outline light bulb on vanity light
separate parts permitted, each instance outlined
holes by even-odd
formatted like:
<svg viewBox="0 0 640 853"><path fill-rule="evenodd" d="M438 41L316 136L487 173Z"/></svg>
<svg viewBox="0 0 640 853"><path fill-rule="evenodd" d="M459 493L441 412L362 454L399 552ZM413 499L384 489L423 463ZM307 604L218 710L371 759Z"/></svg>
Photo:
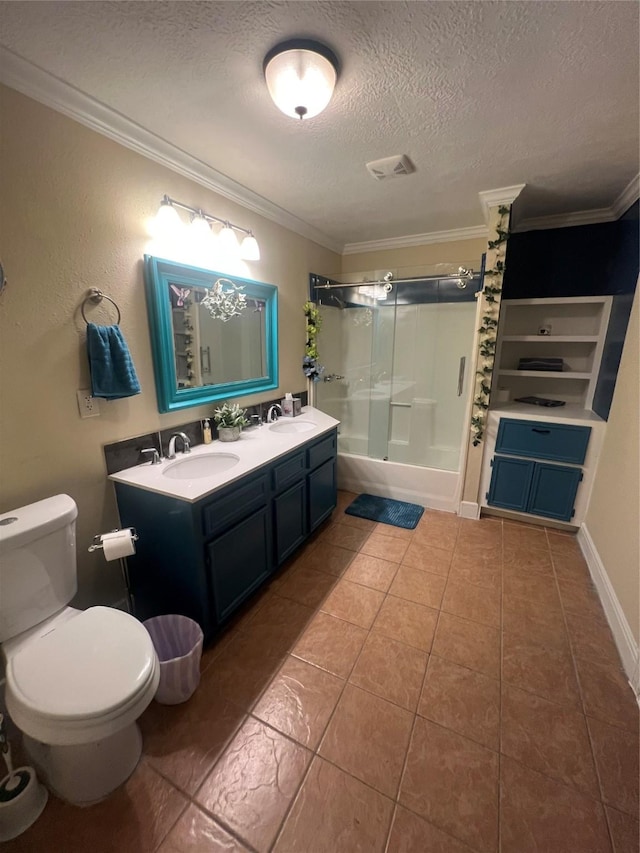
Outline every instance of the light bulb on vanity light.
<svg viewBox="0 0 640 853"><path fill-rule="evenodd" d="M260 260L260 251L258 243L252 232L249 232L243 239L240 248L240 259L248 261L256 261Z"/></svg>
<svg viewBox="0 0 640 853"><path fill-rule="evenodd" d="M227 256L235 258L239 257L239 246L235 231L227 221L217 236L217 247L220 252Z"/></svg>
<svg viewBox="0 0 640 853"><path fill-rule="evenodd" d="M183 224L177 211L169 198L165 194L154 220L153 225L154 236L160 240L170 240L175 239L182 228Z"/></svg>

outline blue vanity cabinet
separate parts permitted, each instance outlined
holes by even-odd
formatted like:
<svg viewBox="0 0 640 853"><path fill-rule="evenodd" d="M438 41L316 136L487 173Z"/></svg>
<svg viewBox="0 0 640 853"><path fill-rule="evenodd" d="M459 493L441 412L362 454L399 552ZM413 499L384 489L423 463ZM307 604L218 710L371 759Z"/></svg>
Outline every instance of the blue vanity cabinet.
<svg viewBox="0 0 640 853"><path fill-rule="evenodd" d="M570 424L501 418L496 440L489 491L486 496L488 505L568 522L573 518L576 495L583 473L580 465L584 463L591 431L589 427ZM556 460L576 463L570 466L539 460Z"/></svg>
<svg viewBox="0 0 640 853"><path fill-rule="evenodd" d="M129 581L136 615L141 619L168 613L181 613L201 624L206 639L210 639L248 597L265 582L274 571L303 544L312 530L328 517L337 504L335 466L337 434L334 430L269 463L201 500L192 503L122 483L115 483L121 525L135 527L139 536L135 555L128 559Z"/></svg>
<svg viewBox="0 0 640 853"><path fill-rule="evenodd" d="M307 463L310 472L308 476L308 498L309 532L312 532L331 515L337 504L337 479L336 472L337 432L335 431L316 442L307 449Z"/></svg>

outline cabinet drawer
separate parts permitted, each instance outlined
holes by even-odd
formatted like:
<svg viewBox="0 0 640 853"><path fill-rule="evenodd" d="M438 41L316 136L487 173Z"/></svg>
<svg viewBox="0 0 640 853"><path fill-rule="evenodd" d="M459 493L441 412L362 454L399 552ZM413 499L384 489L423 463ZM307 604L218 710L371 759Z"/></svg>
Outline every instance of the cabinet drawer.
<svg viewBox="0 0 640 853"><path fill-rule="evenodd" d="M523 420L501 418L495 449L498 453L559 461L577 464L582 464L584 461L591 431L590 427Z"/></svg>
<svg viewBox="0 0 640 853"><path fill-rule="evenodd" d="M304 450L300 452L282 462L275 465L272 471L273 487L276 492L299 479L305 474L305 465Z"/></svg>
<svg viewBox="0 0 640 853"><path fill-rule="evenodd" d="M336 455L336 432L333 433L319 441L307 450L308 465L309 469L314 469L322 463Z"/></svg>
<svg viewBox="0 0 640 853"><path fill-rule="evenodd" d="M203 526L205 539L217 533L266 504L268 495L268 480L266 474L261 476L242 481L242 483L226 490L203 508Z"/></svg>

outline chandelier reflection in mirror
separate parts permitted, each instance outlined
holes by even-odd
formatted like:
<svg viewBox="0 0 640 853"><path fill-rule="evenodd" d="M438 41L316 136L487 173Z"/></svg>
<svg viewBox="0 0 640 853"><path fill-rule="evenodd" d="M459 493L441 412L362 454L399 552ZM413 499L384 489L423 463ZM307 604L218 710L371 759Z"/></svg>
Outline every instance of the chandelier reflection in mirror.
<svg viewBox="0 0 640 853"><path fill-rule="evenodd" d="M240 315L246 307L246 296L243 292L245 286L237 285L228 278L221 278L216 280L210 291L200 302L200 307L206 308L213 319L218 319L227 323L232 317Z"/></svg>

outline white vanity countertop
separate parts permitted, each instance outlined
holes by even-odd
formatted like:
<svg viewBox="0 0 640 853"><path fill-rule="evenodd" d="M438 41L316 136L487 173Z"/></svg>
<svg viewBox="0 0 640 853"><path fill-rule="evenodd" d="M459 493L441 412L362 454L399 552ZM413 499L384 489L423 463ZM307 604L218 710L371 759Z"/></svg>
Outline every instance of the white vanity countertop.
<svg viewBox="0 0 640 853"><path fill-rule="evenodd" d="M158 493L189 502L196 502L265 465L332 430L339 425L339 421L312 407L307 406L302 409L300 416L293 418L279 418L279 423L311 422L314 426L303 432L281 433L270 428L271 424L242 431L240 439L234 442L221 442L217 440L208 445L202 444L193 448L189 454L178 453L175 460L164 460L158 465L146 463L109 475L110 480ZM180 461L219 453L236 455L240 459L231 469L204 477L189 479L171 479L163 472Z"/></svg>

